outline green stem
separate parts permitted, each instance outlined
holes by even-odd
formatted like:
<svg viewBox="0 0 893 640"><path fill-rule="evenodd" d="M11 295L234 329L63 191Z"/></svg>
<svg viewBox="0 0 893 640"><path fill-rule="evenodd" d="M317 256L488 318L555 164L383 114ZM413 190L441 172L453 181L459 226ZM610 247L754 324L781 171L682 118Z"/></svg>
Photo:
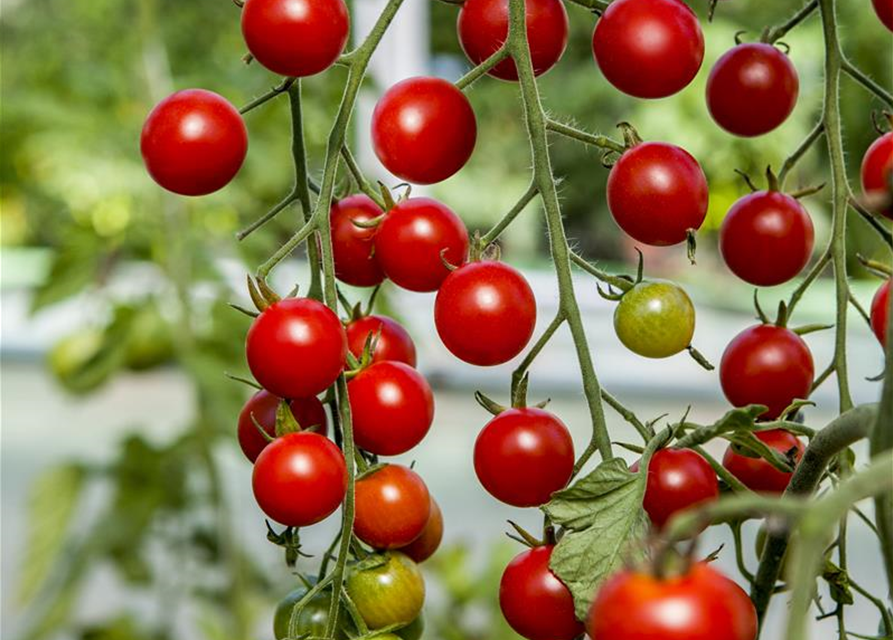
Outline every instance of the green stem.
<svg viewBox="0 0 893 640"><path fill-rule="evenodd" d="M467 89L479 79L508 57L509 53L507 46L502 46L488 58L472 69L462 77L456 81L455 86L463 91Z"/></svg>
<svg viewBox="0 0 893 640"><path fill-rule="evenodd" d="M580 268L597 279L605 283L624 291L630 290L634 285L632 281L606 272L593 265L577 254L571 251L571 260Z"/></svg>
<svg viewBox="0 0 893 640"><path fill-rule="evenodd" d="M788 317L790 318L794 310L804 294L825 268L831 260L833 239L817 261L812 267L793 293L787 305L787 309Z"/></svg>
<svg viewBox="0 0 893 640"><path fill-rule="evenodd" d="M570 2L602 14L608 7L610 3L608 0L569 0Z"/></svg>
<svg viewBox="0 0 893 640"><path fill-rule="evenodd" d="M239 113L244 115L258 107L277 97L288 90L297 79L295 78L285 78L281 83L267 92L248 103L239 109Z"/></svg>
<svg viewBox="0 0 893 640"><path fill-rule="evenodd" d="M636 429L646 444L656 435L653 427L644 423L629 409L616 398L603 388L601 394L603 401L627 422Z"/></svg>
<svg viewBox="0 0 893 640"><path fill-rule="evenodd" d="M545 347L554 334L566 320L563 314L560 310L534 345L527 353L522 361L514 371L512 375L511 393L511 397L514 398L519 385L536 358Z"/></svg>
<svg viewBox="0 0 893 640"><path fill-rule="evenodd" d="M386 205L380 191L370 184L364 175L352 153L346 143L341 150L341 156L349 172L353 178L361 192L374 201L379 208L384 209Z"/></svg>
<svg viewBox="0 0 893 640"><path fill-rule="evenodd" d="M496 241L502 233L528 205L538 193L538 187L533 182L509 212L480 239L480 246L484 248Z"/></svg>
<svg viewBox="0 0 893 640"><path fill-rule="evenodd" d="M594 134L590 133L569 125L560 122L553 119L546 119L546 128L550 131L585 144L622 154L625 150L624 144L614 140L607 136Z"/></svg>
<svg viewBox="0 0 893 640"><path fill-rule="evenodd" d="M798 162L812 146L824 132L824 122L821 118L814 127L798 147L785 161L782 166L778 175L778 182L782 191L784 191L786 181L790 172Z"/></svg>
<svg viewBox="0 0 893 640"><path fill-rule="evenodd" d="M812 0L782 24L769 28L765 32L762 38L763 42L774 43L784 36L791 30L801 23L814 13L818 6L818 0Z"/></svg>
<svg viewBox="0 0 893 640"><path fill-rule="evenodd" d="M842 60L842 70L854 80L861 85L889 107L893 108L893 95L844 57Z"/></svg>

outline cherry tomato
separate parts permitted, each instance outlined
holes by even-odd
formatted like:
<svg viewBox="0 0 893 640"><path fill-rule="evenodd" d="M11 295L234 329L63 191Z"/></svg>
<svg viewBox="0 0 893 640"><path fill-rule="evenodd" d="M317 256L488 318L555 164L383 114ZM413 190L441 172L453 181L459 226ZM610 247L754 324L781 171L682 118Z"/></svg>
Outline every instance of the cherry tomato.
<svg viewBox="0 0 893 640"><path fill-rule="evenodd" d="M354 530L357 537L374 548L384 550L404 547L421 537L430 518L432 508L429 492L422 478L409 468L399 465L388 465L360 479L356 484L356 516Z"/></svg>
<svg viewBox="0 0 893 640"><path fill-rule="evenodd" d="M474 464L476 473L483 487L498 500L515 507L533 507L547 503L554 492L564 488L571 476L575 460L573 442L567 427L553 414L539 408L508 409L491 420L480 433L475 443Z"/></svg>
<svg viewBox="0 0 893 640"><path fill-rule="evenodd" d="M583 625L576 618L573 598L569 590L550 570L549 564L555 546L543 546L525 551L517 556L506 568L501 579L499 596L502 613L513 630L528 640L573 640L584 633Z"/></svg>
<svg viewBox="0 0 893 640"><path fill-rule="evenodd" d="M620 91L639 98L661 98L674 94L686 87L698 73L704 58L704 38L698 19L691 9L681 0L616 0L611 3L597 22L592 41L593 52L597 64L608 81Z"/></svg>
<svg viewBox="0 0 893 640"><path fill-rule="evenodd" d="M419 616L414 622L407 626L400 629L395 632L400 640L421 640L425 629L425 622L423 616Z"/></svg>
<svg viewBox="0 0 893 640"><path fill-rule="evenodd" d="M346 335L339 319L329 308L317 301L305 298L288 298L271 305L255 319L248 333L246 344L247 360L252 373L258 382L274 395L285 398L301 398L314 396L331 386L343 370L346 358L347 346Z"/></svg>
<svg viewBox="0 0 893 640"><path fill-rule="evenodd" d="M781 494L786 490L793 474L780 471L761 458L755 457L736 452L734 446L730 445L723 458L723 466L747 487L756 492ZM794 434L781 429L754 432L755 437L796 464L802 457L805 448L803 444Z"/></svg>
<svg viewBox="0 0 893 640"><path fill-rule="evenodd" d="M352 354L358 359L362 356L368 335L379 336L372 357L372 363L387 361L403 362L415 368L417 362L416 349L412 339L409 334L401 325L391 318L375 315L370 315L351 321L346 328L348 346Z"/></svg>
<svg viewBox="0 0 893 640"><path fill-rule="evenodd" d="M876 13L881 22L893 33L893 2L890 0L872 0L873 6Z"/></svg>
<svg viewBox="0 0 893 640"><path fill-rule="evenodd" d="M798 275L808 262L812 253L814 241L814 227L808 213L796 199L776 191L759 191L745 196L737 201L725 216L720 233L720 248L725 262L736 276L749 283L759 286L772 286L784 283Z"/></svg>
<svg viewBox="0 0 893 640"><path fill-rule="evenodd" d="M147 117L141 133L141 151L147 171L156 182L167 190L183 195L196 196L209 194L226 186L237 174L246 156L248 143L247 130L242 117L234 106L216 93L198 89L178 91L158 103Z"/></svg>
<svg viewBox="0 0 893 640"><path fill-rule="evenodd" d="M254 495L261 509L273 520L283 525L295 527L310 526L323 520L333 513L342 503L347 489L347 470L342 451L325 437L311 432L290 433L273 441L260 454L255 463L253 478Z"/></svg>
<svg viewBox="0 0 893 640"><path fill-rule="evenodd" d="M436 200L428 198L410 198L400 203L389 212L377 230L375 241L376 256L386 275L398 286L417 292L428 292L437 290L450 272L443 262L459 267L465 262L469 244L468 233L461 219L449 208Z"/></svg>
<svg viewBox="0 0 893 640"><path fill-rule="evenodd" d="M250 52L260 64L277 74L294 77L303 77L316 74L332 66L341 54L347 41L350 24L349 12L343 0L247 0L242 10L241 25L243 36Z"/></svg>
<svg viewBox="0 0 893 640"><path fill-rule="evenodd" d="M355 222L366 223L382 215L382 211L371 198L362 194L348 197L334 203L331 209L330 221L332 232L332 244L335 266L335 275L341 282L360 287L374 286L382 282L385 276L374 254L374 243L375 229L357 226Z"/></svg>
<svg viewBox="0 0 893 640"><path fill-rule="evenodd" d="M451 83L441 79L428 77L416 77L399 82L388 90L377 103L372 116L372 142L376 155L388 171L401 179L417 184L431 184L443 181L459 171L471 156L476 143L477 129L475 114L466 96Z"/></svg>
<svg viewBox="0 0 893 640"><path fill-rule="evenodd" d="M876 140L865 153L861 168L862 189L867 198L878 201L876 205L872 204L872 209L893 220L893 132L888 132Z"/></svg>
<svg viewBox="0 0 893 640"><path fill-rule="evenodd" d="M440 338L451 353L463 361L480 366L490 366L504 363L518 355L527 345L534 331L536 322L536 302L532 289L522 274L510 266L497 261L482 261L467 264L452 272L443 282L438 292L435 305L435 323Z"/></svg>
<svg viewBox="0 0 893 640"><path fill-rule="evenodd" d="M461 46L472 63L479 64L495 53L505 43L508 33L509 18L508 13L508 0L466 0L459 14L457 28ZM561 58L566 48L568 39L568 16L561 0L526 0L526 25L534 72L538 76L550 70ZM488 74L502 80L518 81L518 73L514 61L509 58L494 67Z"/></svg>
<svg viewBox="0 0 893 640"><path fill-rule="evenodd" d="M787 329L770 325L757 325L744 330L727 346L720 363L720 377L722 388L728 401L737 407L753 404L766 405L769 411L761 416L764 420L777 418L796 399L806 399L810 394L814 376L814 365L811 353L805 343L798 335Z"/></svg>
<svg viewBox="0 0 893 640"><path fill-rule="evenodd" d="M755 640L757 632L757 618L754 606L744 591L735 583L705 563L696 563L687 573L662 579L643 573L626 570L619 572L607 580L599 590L589 616L587 627L590 636L599 640L728 640Z"/></svg>
<svg viewBox="0 0 893 640"><path fill-rule="evenodd" d="M639 242L655 246L669 246L685 241L689 231L697 230L705 219L708 206L708 188L706 178L696 159L683 149L667 143L647 142L635 146L625 152L610 171L607 183L607 199L609 208L617 224L629 235Z"/></svg>
<svg viewBox="0 0 893 640"><path fill-rule="evenodd" d="M314 596L304 607L298 617L297 630L297 637L308 636L324 636L329 618L329 611L331 600L331 592L327 591ZM288 632L290 621L294 607L308 592L307 587L301 586L290 593L276 608L274 618L274 637L278 640L284 640L291 637ZM347 634L340 629L335 636L337 640L347 640ZM343 608L339 617L346 623L347 619Z"/></svg>
<svg viewBox="0 0 893 640"><path fill-rule="evenodd" d="M420 536L414 541L399 550L419 564L433 556L442 542L444 531L444 522L442 512L437 502L431 497L431 508L428 520Z"/></svg>
<svg viewBox="0 0 893 640"><path fill-rule="evenodd" d="M359 447L376 455L391 456L405 453L420 443L429 431L434 415L434 400L432 392L425 378L409 365L398 362L386 361L373 364L356 375L348 384L348 391L356 442Z"/></svg>
<svg viewBox="0 0 893 640"><path fill-rule="evenodd" d="M681 287L669 282L649 281L640 283L624 294L614 313L614 323L615 331L623 344L633 352L649 358L665 358L681 352L691 345L695 327L695 309L689 297Z"/></svg>
<svg viewBox="0 0 893 640"><path fill-rule="evenodd" d="M708 108L713 118L723 129L735 135L749 137L762 135L781 125L788 117L796 105L799 92L799 81L796 69L786 55L774 46L762 43L745 43L732 48L717 61L709 75L706 92Z"/></svg>
<svg viewBox="0 0 893 640"><path fill-rule="evenodd" d="M872 329L882 346L886 347L887 340L886 333L889 326L889 315L891 280L889 280L879 288L874 297L872 303L870 316Z"/></svg>
<svg viewBox="0 0 893 640"><path fill-rule="evenodd" d="M643 505L655 527L661 529L670 521L673 515L688 508L710 501L715 500L719 497L719 487L716 475L709 463L697 452L686 449L662 449L653 454L648 469L647 482ZM635 472L639 471L639 462L632 464L631 470Z"/></svg>
<svg viewBox="0 0 893 640"><path fill-rule="evenodd" d="M255 423L259 424L269 436L276 437L276 415L281 399L264 390L260 390L249 399L240 413L238 423L238 438L243 454L253 463L263 449L267 447L268 442L259 431ZM324 436L327 432L327 417L322 403L315 397L292 399L288 405L295 419L303 430L315 427L314 431Z"/></svg>
<svg viewBox="0 0 893 640"><path fill-rule="evenodd" d="M421 613L425 599L425 583L417 564L401 552L390 552L385 555L386 562L381 566L360 571L355 569L347 579L346 586L347 591L370 630L374 630L395 625L414 623Z"/></svg>

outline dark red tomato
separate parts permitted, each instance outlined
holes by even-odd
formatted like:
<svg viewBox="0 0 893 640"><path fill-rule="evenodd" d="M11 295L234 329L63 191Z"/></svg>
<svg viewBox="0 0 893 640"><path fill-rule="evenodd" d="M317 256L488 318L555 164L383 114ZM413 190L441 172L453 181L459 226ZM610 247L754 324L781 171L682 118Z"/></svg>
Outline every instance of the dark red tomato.
<svg viewBox="0 0 893 640"><path fill-rule="evenodd" d="M593 35L592 46L596 62L607 80L619 90L638 98L661 98L674 94L686 87L698 73L704 58L704 38L698 19L691 9L681 0L614 0L598 21Z"/></svg>
<svg viewBox="0 0 893 640"><path fill-rule="evenodd" d="M881 22L891 31L893 31L893 0L872 0L873 5L876 13Z"/></svg>
<svg viewBox="0 0 893 640"><path fill-rule="evenodd" d="M760 417L767 420L777 418L796 399L808 399L814 378L814 365L811 353L806 344L798 335L787 329L769 325L757 325L744 330L727 346L720 363L720 381L726 397L735 407L757 404L767 406L769 410Z"/></svg>
<svg viewBox="0 0 893 640"><path fill-rule="evenodd" d="M536 302L532 289L522 274L510 266L497 261L481 261L467 264L451 273L443 282L438 292L435 305L435 323L440 338L451 353L463 361L480 366L490 366L504 363L518 355L528 344L536 325Z"/></svg>
<svg viewBox="0 0 893 640"><path fill-rule="evenodd" d="M191 89L174 93L156 105L145 120L141 136L141 151L147 171L156 182L167 190L183 195L196 196L212 193L227 185L237 174L245 158L248 144L247 131L243 119L234 106L216 93L198 89Z"/></svg>
<svg viewBox="0 0 893 640"><path fill-rule="evenodd" d="M548 502L554 492L564 488L571 476L575 460L573 442L567 427L553 414L538 408L508 409L492 419L483 429L476 440L474 455L475 472L484 488L498 500L515 507L534 507Z"/></svg>
<svg viewBox="0 0 893 640"><path fill-rule="evenodd" d="M869 148L863 159L861 170L861 176L863 192L870 201L877 201L877 205L870 203L872 209L893 220L893 132L889 132L878 138Z"/></svg>
<svg viewBox="0 0 893 640"><path fill-rule="evenodd" d="M713 118L723 129L735 135L749 137L762 135L781 125L788 117L796 105L799 92L799 81L797 72L787 55L772 45L761 43L745 43L732 48L717 61L709 75L706 92L708 108Z"/></svg>
<svg viewBox="0 0 893 640"><path fill-rule="evenodd" d="M429 431L434 415L434 399L431 389L424 377L409 365L399 362L386 361L373 364L356 375L348 384L348 390L355 438L358 446L372 454L390 456L405 453L420 443Z"/></svg>
<svg viewBox="0 0 893 640"><path fill-rule="evenodd" d="M388 465L356 482L356 513L354 529L357 538L374 548L384 550L404 547L418 539L423 533L431 515L431 501L428 489L421 477L409 468L399 465Z"/></svg>
<svg viewBox="0 0 893 640"><path fill-rule="evenodd" d="M444 532L444 522L442 512L437 502L431 497L431 509L428 521L425 526L420 536L410 544L399 550L417 563L421 563L432 557L439 547L442 541Z"/></svg>
<svg viewBox="0 0 893 640"><path fill-rule="evenodd" d="M409 198L392 209L378 227L375 240L376 256L385 273L395 284L411 291L428 292L437 290L450 272L443 262L459 267L465 262L469 244L468 233L461 219L445 205L431 198Z"/></svg>
<svg viewBox="0 0 893 640"><path fill-rule="evenodd" d="M416 77L399 82L388 90L377 103L372 116L372 141L376 155L388 171L401 179L417 184L431 184L443 181L459 171L471 156L476 143L477 129L475 114L466 96L451 83L441 79L429 77Z"/></svg>
<svg viewBox="0 0 893 640"><path fill-rule="evenodd" d="M374 254L374 243L375 229L357 226L355 222L366 223L382 215L382 211L371 198L362 194L348 197L334 203L331 209L330 221L332 233L332 244L335 266L335 275L341 281L348 284L362 287L373 286L382 282L385 277Z"/></svg>
<svg viewBox="0 0 893 640"><path fill-rule="evenodd" d="M254 420L272 437L276 437L276 413L281 400L265 390L260 390L249 399L240 413L238 423L238 439L242 450L249 461L254 462L262 451L269 443L258 430ZM322 403L315 397L290 400L289 406L294 417L303 430L317 427L314 431L325 436L327 432L327 417Z"/></svg>
<svg viewBox="0 0 893 640"><path fill-rule="evenodd" d="M496 52L506 41L509 23L508 0L466 0L459 14L457 28L461 46L473 64L478 65ZM560 60L566 48L568 39L568 16L561 0L526 0L526 25L534 72L538 76L548 71ZM492 69L489 74L501 80L518 81L517 67L512 59L507 59Z"/></svg>
<svg viewBox="0 0 893 640"><path fill-rule="evenodd" d="M705 563L697 563L687 573L662 579L643 573L626 570L620 571L606 581L599 590L589 615L587 629L590 636L599 640L729 640L755 640L757 633L757 618L754 606L744 591L734 582Z"/></svg>
<svg viewBox="0 0 893 640"><path fill-rule="evenodd" d="M248 364L256 380L274 395L285 398L301 398L314 396L331 386L343 370L346 358L347 346L345 331L338 317L322 303L306 298L287 298L270 306L255 319L247 335L246 348Z"/></svg>
<svg viewBox="0 0 893 640"><path fill-rule="evenodd" d="M882 345L886 348L886 333L889 326L889 317L890 297L891 281L889 280L877 290L872 302L870 318L873 331Z"/></svg>
<svg viewBox="0 0 893 640"><path fill-rule="evenodd" d="M333 65L344 49L348 36L350 24L349 12L343 0L247 0L242 10L241 24L243 36L250 52L259 63L275 73L286 76L303 77L317 74Z"/></svg>
<svg viewBox="0 0 893 640"><path fill-rule="evenodd" d="M696 505L717 499L720 495L717 477L709 463L697 452L686 449L661 449L652 456L648 469L646 490L643 505L655 527L659 529L666 525L675 514ZM640 463L636 462L630 469L638 473Z"/></svg>
<svg viewBox="0 0 893 640"><path fill-rule="evenodd" d="M649 142L639 144L626 151L610 171L607 186L607 199L609 208L618 225L635 240L652 246L669 246L685 241L689 231L697 230L705 219L708 206L708 187L706 178L697 160L682 148L666 143Z"/></svg>
<svg viewBox="0 0 893 640"><path fill-rule="evenodd" d="M379 336L371 359L373 363L388 361L402 362L412 367L416 367L417 359L415 345L409 333L398 323L392 319L384 316L370 315L351 321L346 328L348 343L348 347L353 355L358 359L362 356L367 338L370 334Z"/></svg>
<svg viewBox="0 0 893 640"><path fill-rule="evenodd" d="M569 590L550 570L549 564L555 546L543 546L525 551L514 558L504 571L500 585L500 607L506 620L515 632L529 640L573 640L584 633L584 627L576 618L573 598Z"/></svg>
<svg viewBox="0 0 893 640"><path fill-rule="evenodd" d="M747 487L756 492L779 494L785 492L793 474L780 471L761 458L744 455L736 452L731 444L723 457L723 466ZM794 434L781 429L754 432L757 438L771 448L786 456L793 462L798 463L802 457L805 448L803 444Z"/></svg>
<svg viewBox="0 0 893 640"><path fill-rule="evenodd" d="M737 201L728 212L723 222L720 233L720 247L724 260L733 273L746 282L759 286L774 286L788 281L800 273L810 259L814 243L814 228L810 217L802 205L794 198L776 191L760 191L745 196Z"/></svg>
<svg viewBox="0 0 893 640"><path fill-rule="evenodd" d="M336 445L323 436L309 432L288 434L273 441L261 452L256 461L253 474L253 491L258 504L269 518L283 525L295 527L309 526L324 520L340 506L345 496L347 487L347 470L342 452Z"/></svg>

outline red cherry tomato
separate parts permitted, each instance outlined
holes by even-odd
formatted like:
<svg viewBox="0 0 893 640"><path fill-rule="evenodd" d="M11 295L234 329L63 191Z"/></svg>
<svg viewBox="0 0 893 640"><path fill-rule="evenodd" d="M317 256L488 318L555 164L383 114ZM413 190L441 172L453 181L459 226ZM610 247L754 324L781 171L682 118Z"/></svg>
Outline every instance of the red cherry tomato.
<svg viewBox="0 0 893 640"><path fill-rule="evenodd" d="M332 244L335 266L335 275L341 282L360 287L374 286L382 282L385 277L374 254L374 243L375 229L357 226L355 222L366 223L382 215L382 211L371 198L362 194L348 197L334 203L331 209L330 221L332 233Z"/></svg>
<svg viewBox="0 0 893 640"><path fill-rule="evenodd" d="M814 228L810 216L797 200L785 194L774 191L760 191L745 196L737 201L728 212L723 222L720 233L720 248L725 262L736 276L749 283L759 286L774 286L788 281L800 273L810 259L814 243Z"/></svg>
<svg viewBox="0 0 893 640"><path fill-rule="evenodd" d="M472 63L478 65L496 52L506 41L509 23L508 0L466 0L459 14L457 28L461 46ZM538 76L548 71L560 60L566 48L568 39L568 16L561 0L526 0L526 25L534 72ZM518 74L514 61L509 58L497 65L488 73L492 76L503 80L518 81Z"/></svg>
<svg viewBox="0 0 893 640"><path fill-rule="evenodd" d="M332 385L343 370L347 349L346 335L339 319L329 308L317 301L305 298L287 298L270 306L255 319L248 333L246 344L248 364L256 380L265 388L276 396L287 398L302 398L316 395Z"/></svg>
<svg viewBox="0 0 893 640"><path fill-rule="evenodd" d="M399 362L384 361L374 364L360 372L348 383L348 390L354 430L357 445L368 452L378 455L391 456L405 453L420 443L430 429L434 415L434 400L432 392L425 378L409 365Z"/></svg>
<svg viewBox="0 0 893 640"><path fill-rule="evenodd" d="M729 640L755 640L757 632L757 618L754 606L744 591L735 583L705 563L697 563L687 573L662 579L647 574L625 570L609 578L599 590L589 616L587 629L590 636L599 640Z"/></svg>
<svg viewBox="0 0 893 640"><path fill-rule="evenodd" d="M655 527L659 529L665 526L676 513L719 497L719 486L715 473L709 463L697 452L686 449L664 449L656 452L652 457L648 469L646 490L643 505ZM632 464L631 471L639 472L639 463Z"/></svg>
<svg viewBox="0 0 893 640"><path fill-rule="evenodd" d="M273 441L261 452L256 461L253 474L253 490L258 504L269 518L283 525L295 527L310 526L323 520L333 513L342 503L347 490L347 470L342 452L336 445L323 436L309 432L288 434Z"/></svg>
<svg viewBox="0 0 893 640"><path fill-rule="evenodd" d="M269 436L276 437L276 415L281 399L264 390L260 390L249 399L240 413L238 423L238 439L243 453L253 463L263 449L267 446L268 442L259 431L255 423L259 424ZM314 431L324 436L327 432L327 417L322 403L315 397L310 397L291 400L289 406L294 417L303 430L317 427Z"/></svg>
<svg viewBox="0 0 893 640"><path fill-rule="evenodd" d="M707 82L707 104L712 117L723 129L735 135L749 137L762 135L781 125L788 117L796 105L799 92L799 81L796 69L786 55L774 46L762 43L744 43L736 46L721 57L713 67Z"/></svg>
<svg viewBox="0 0 893 640"><path fill-rule="evenodd" d="M550 571L549 564L555 546L543 546L525 551L517 556L506 568L501 579L499 596L502 613L513 630L528 640L573 640L584 633L583 625L576 618L573 597L565 585Z"/></svg>
<svg viewBox="0 0 893 640"><path fill-rule="evenodd" d="M451 273L443 282L438 292L435 305L435 323L440 338L453 355L466 362L481 366L490 366L507 362L519 354L528 344L536 325L536 302L532 289L520 272L502 262L482 261L467 264Z"/></svg>
<svg viewBox="0 0 893 640"><path fill-rule="evenodd" d="M442 79L427 77L417 77L402 81L390 88L378 102L372 116L372 141L376 155L388 171L401 179L417 184L431 184L443 181L459 171L471 156L476 143L477 129L475 114L466 96L452 84Z"/></svg>
<svg viewBox="0 0 893 640"><path fill-rule="evenodd" d="M893 220L893 132L888 132L876 140L866 152L862 162L861 171L862 188L864 193L869 199L878 202L872 209Z"/></svg>
<svg viewBox="0 0 893 640"><path fill-rule="evenodd" d="M498 500L515 507L533 507L547 503L554 492L564 488L571 476L575 460L573 442L567 427L553 414L538 408L508 409L492 419L483 429L476 440L474 454L475 471L483 487Z"/></svg>
<svg viewBox="0 0 893 640"><path fill-rule="evenodd" d="M332 66L341 54L347 41L350 24L349 12L343 0L247 0L242 10L241 25L243 36L250 52L259 63L275 73L286 76L303 77L316 74Z"/></svg>
<svg viewBox="0 0 893 640"><path fill-rule="evenodd" d="M697 230L705 220L708 204L708 188L706 178L696 159L683 149L667 143L649 142L639 144L626 151L610 171L607 184L607 199L610 211L620 227L637 241L654 246L669 246L685 241L689 230Z"/></svg>
<svg viewBox="0 0 893 640"><path fill-rule="evenodd" d="M431 510L429 518L420 536L412 543L399 550L417 563L421 563L432 557L439 547L442 541L444 532L444 522L442 512L437 502L431 497Z"/></svg>
<svg viewBox="0 0 893 640"><path fill-rule="evenodd" d="M793 474L780 471L761 458L750 457L736 452L730 444L723 458L723 466L747 487L756 492L781 494L785 491ZM803 444L794 434L781 429L754 432L757 438L771 448L797 462L801 459L805 448Z"/></svg>
<svg viewBox="0 0 893 640"><path fill-rule="evenodd" d="M346 328L348 347L353 355L357 358L361 358L369 334L379 336L372 357L372 363L387 361L402 362L412 367L416 366L417 361L416 348L410 335L401 325L391 318L375 315L370 315L351 321Z"/></svg>
<svg viewBox="0 0 893 640"><path fill-rule="evenodd" d="M430 518L432 506L428 490L422 478L409 468L399 465L388 465L362 478L356 484L356 513L354 531L359 539L376 549L396 549L407 546L421 536Z"/></svg>
<svg viewBox="0 0 893 640"><path fill-rule="evenodd" d="M375 241L376 256L385 273L395 284L411 291L428 292L437 290L450 272L443 262L459 267L465 262L469 244L468 233L461 219L445 205L431 198L410 198L400 203L389 212L377 229Z"/></svg>
<svg viewBox="0 0 893 640"><path fill-rule="evenodd" d="M889 280L879 288L874 297L872 303L870 316L872 329L882 346L886 347L886 334L889 323L889 309L891 281Z"/></svg>
<svg viewBox="0 0 893 640"><path fill-rule="evenodd" d="M694 78L702 65L704 54L704 38L698 19L691 9L681 0L614 0L598 21L593 35L592 46L596 62L607 80L619 90L638 98L663 98L684 89Z"/></svg>
<svg viewBox="0 0 893 640"><path fill-rule="evenodd" d="M770 409L760 417L766 419L776 419L796 399L805 399L809 397L814 377L814 365L811 353L805 343L798 335L787 329L770 325L757 325L744 330L727 346L720 363L720 377L722 388L729 402L738 407L754 404L765 405Z"/></svg>
<svg viewBox="0 0 893 640"><path fill-rule="evenodd" d="M237 174L245 158L248 144L247 131L242 117L234 106L216 93L198 89L191 89L174 93L156 105L146 119L141 136L141 151L147 171L156 182L167 190L183 195L196 196L212 193L227 185Z"/></svg>
<svg viewBox="0 0 893 640"><path fill-rule="evenodd" d="M889 0L872 0L873 6L876 13L881 22L893 33L893 1Z"/></svg>

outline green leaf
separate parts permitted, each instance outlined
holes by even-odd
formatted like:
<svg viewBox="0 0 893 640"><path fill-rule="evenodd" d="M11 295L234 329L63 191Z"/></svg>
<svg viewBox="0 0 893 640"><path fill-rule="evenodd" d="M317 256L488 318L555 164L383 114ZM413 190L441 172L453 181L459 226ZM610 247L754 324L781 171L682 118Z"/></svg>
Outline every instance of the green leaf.
<svg viewBox="0 0 893 640"><path fill-rule="evenodd" d="M48 276L36 291L31 303L31 312L34 313L46 307L57 303L79 293L89 285L96 282L104 261L108 258L107 249L94 235L83 230L75 228L70 231L64 245L55 254Z"/></svg>
<svg viewBox="0 0 893 640"><path fill-rule="evenodd" d="M623 460L616 458L602 463L591 473L569 488L554 494L552 501L542 508L554 523L563 526L567 530L552 555L551 568L573 594L577 615L580 619L585 619L597 589L602 582L636 552L637 543L644 537L648 526L648 520L642 506L645 488L645 475L630 472Z"/></svg>

